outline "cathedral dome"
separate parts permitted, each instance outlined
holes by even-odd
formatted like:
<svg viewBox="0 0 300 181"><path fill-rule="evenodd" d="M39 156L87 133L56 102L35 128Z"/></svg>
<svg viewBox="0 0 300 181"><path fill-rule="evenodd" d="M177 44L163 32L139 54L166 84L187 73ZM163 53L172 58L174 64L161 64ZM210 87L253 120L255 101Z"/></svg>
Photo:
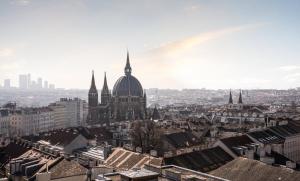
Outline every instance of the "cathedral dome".
<svg viewBox="0 0 300 181"><path fill-rule="evenodd" d="M113 88L113 93L112 91L113 96L143 96L143 89L140 82L133 76L131 74L131 68L129 60L129 54L127 51L127 58L126 65L124 71L125 72L125 76L120 77L115 84Z"/></svg>
<svg viewBox="0 0 300 181"><path fill-rule="evenodd" d="M113 88L113 96L143 96L143 89L141 84L135 77L130 75L125 75L127 76L123 76L118 79Z"/></svg>

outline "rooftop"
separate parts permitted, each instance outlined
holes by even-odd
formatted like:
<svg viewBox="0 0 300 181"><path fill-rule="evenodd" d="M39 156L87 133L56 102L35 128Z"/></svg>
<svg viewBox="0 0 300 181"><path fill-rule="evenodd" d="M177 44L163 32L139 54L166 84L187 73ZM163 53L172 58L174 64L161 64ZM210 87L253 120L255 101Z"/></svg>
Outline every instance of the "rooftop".
<svg viewBox="0 0 300 181"><path fill-rule="evenodd" d="M284 142L284 139L273 132L267 129L268 130L258 131L257 131L246 133L250 136L255 139L264 144L279 144Z"/></svg>
<svg viewBox="0 0 300 181"><path fill-rule="evenodd" d="M172 165L176 165L182 167L199 171L204 172L208 172L217 168L223 165L232 160L234 159L222 149L219 147L214 147L216 148L204 149L206 150L197 151L180 155L178 156L168 158L164 158L165 164Z"/></svg>
<svg viewBox="0 0 300 181"><path fill-rule="evenodd" d="M237 136L231 137L220 139L220 141L224 144L233 152L238 155L240 154L236 151L235 147L236 148L243 146L247 146L250 145L254 143L248 136L244 135L240 136Z"/></svg>
<svg viewBox="0 0 300 181"><path fill-rule="evenodd" d="M268 129L277 135L283 138L284 138L295 135L295 134L299 134L300 133L300 129L297 127L293 127L290 125L280 125L282 126L277 126L271 127Z"/></svg>
<svg viewBox="0 0 300 181"><path fill-rule="evenodd" d="M164 140L165 140L170 144L177 149L182 148L184 148L194 146L201 144L201 142L196 136L189 132L176 132L178 133L173 133L164 135Z"/></svg>
<svg viewBox="0 0 300 181"><path fill-rule="evenodd" d="M149 164L148 163L159 166L162 164L162 158L158 158L154 157L144 154L138 153L123 149L124 148L116 148L110 156L105 160L104 164L108 166L112 167L118 170L126 170L134 168L143 168L145 164Z"/></svg>
<svg viewBox="0 0 300 181"><path fill-rule="evenodd" d="M300 172L298 171L294 171L294 170L283 167L277 167L269 165L266 164L255 160L239 157L234 160L219 168L211 172L210 173L210 174L227 179L234 181L272 181L277 180L292 181L299 180L300 176Z"/></svg>
<svg viewBox="0 0 300 181"><path fill-rule="evenodd" d="M120 172L120 175L126 176L126 177L135 179L140 178L148 177L159 176L159 174L155 172L145 169L139 169L135 170L131 170L125 171Z"/></svg>

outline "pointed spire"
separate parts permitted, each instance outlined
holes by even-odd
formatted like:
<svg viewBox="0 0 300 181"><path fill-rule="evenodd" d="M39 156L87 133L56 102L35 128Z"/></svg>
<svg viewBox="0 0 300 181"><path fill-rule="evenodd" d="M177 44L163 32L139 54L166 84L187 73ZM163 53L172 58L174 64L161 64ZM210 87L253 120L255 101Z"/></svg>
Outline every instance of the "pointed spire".
<svg viewBox="0 0 300 181"><path fill-rule="evenodd" d="M106 73L105 71L104 76L104 84L103 85L102 92L109 93L108 91L109 91L107 82Z"/></svg>
<svg viewBox="0 0 300 181"><path fill-rule="evenodd" d="M93 90L98 90L96 88L94 74L94 69L92 72L92 78L91 82L90 91Z"/></svg>
<svg viewBox="0 0 300 181"><path fill-rule="evenodd" d="M232 93L231 94L231 90L230 88L229 100L228 104L233 104Z"/></svg>
<svg viewBox="0 0 300 181"><path fill-rule="evenodd" d="M243 104L242 97L242 91L240 90L238 102L238 104Z"/></svg>
<svg viewBox="0 0 300 181"><path fill-rule="evenodd" d="M129 54L128 49L127 51L127 56L125 70L124 68L125 74L126 76L131 75L131 70L132 70L130 65Z"/></svg>
<svg viewBox="0 0 300 181"><path fill-rule="evenodd" d="M160 115L158 110L156 106L157 105L155 105L152 115L152 120L156 120L160 119Z"/></svg>

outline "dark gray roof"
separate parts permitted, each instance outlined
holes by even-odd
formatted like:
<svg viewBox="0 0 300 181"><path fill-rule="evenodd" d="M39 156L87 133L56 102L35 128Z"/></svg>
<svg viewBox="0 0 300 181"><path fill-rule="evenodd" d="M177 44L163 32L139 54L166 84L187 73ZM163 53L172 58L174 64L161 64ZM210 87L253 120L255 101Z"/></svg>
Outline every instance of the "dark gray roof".
<svg viewBox="0 0 300 181"><path fill-rule="evenodd" d="M295 134L299 134L300 132L299 128L297 127L293 127L289 125L283 125L279 126L271 127L268 129L277 135L283 138L284 138L295 135Z"/></svg>
<svg viewBox="0 0 300 181"><path fill-rule="evenodd" d="M7 145L7 146L0 148L0 168L6 164L7 164L10 159L19 157L19 156L23 154L29 150L30 150L29 146L28 146L25 144L18 144L14 142L12 142Z"/></svg>
<svg viewBox="0 0 300 181"><path fill-rule="evenodd" d="M83 127L78 127L74 128L60 129L48 132L38 134L40 135L38 136L33 135L21 137L26 140L35 142L40 140L44 140L49 142L53 145L56 145L65 146L72 142L77 136L81 135L87 139L89 140L95 138L95 135L91 134L91 133L87 128Z"/></svg>
<svg viewBox="0 0 300 181"><path fill-rule="evenodd" d="M246 133L250 136L260 142L264 144L274 144L283 143L284 141L284 139L276 134L269 130L265 130L261 131L257 131Z"/></svg>
<svg viewBox="0 0 300 181"><path fill-rule="evenodd" d="M175 133L164 135L164 138L162 138L170 144L177 149L182 148L189 147L201 144L201 140L199 140L196 136L189 132L177 132L179 133Z"/></svg>
<svg viewBox="0 0 300 181"><path fill-rule="evenodd" d="M167 165L168 164L175 165L190 169L204 172L208 172L217 168L234 159L220 147L215 147L213 148L207 149L199 151L192 152L177 156L163 159Z"/></svg>
<svg viewBox="0 0 300 181"><path fill-rule="evenodd" d="M247 147L254 143L249 137L245 135L240 135L242 136L237 136L231 137L220 139L221 143L222 141L224 145L225 145L232 151L236 154L239 155L239 151L238 153L235 148L243 146L246 146Z"/></svg>
<svg viewBox="0 0 300 181"><path fill-rule="evenodd" d="M130 75L125 75L127 76L123 76L118 79L113 88L113 96L143 96L143 89L141 84L134 76Z"/></svg>

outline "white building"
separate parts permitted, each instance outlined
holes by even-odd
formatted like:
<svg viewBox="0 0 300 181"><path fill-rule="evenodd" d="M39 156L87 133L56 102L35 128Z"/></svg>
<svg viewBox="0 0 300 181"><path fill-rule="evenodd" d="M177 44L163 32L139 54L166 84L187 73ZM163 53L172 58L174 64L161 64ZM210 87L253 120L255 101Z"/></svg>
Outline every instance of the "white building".
<svg viewBox="0 0 300 181"><path fill-rule="evenodd" d="M17 108L15 103L11 103L6 105L0 109L0 133L3 137L20 136L35 134L42 132L46 132L54 129L53 111L47 107L35 108Z"/></svg>
<svg viewBox="0 0 300 181"><path fill-rule="evenodd" d="M86 102L78 98L70 99L65 98L61 98L61 100L49 105L49 107L54 111L54 115L55 129L65 128L70 127L75 127L84 125L86 120L87 112L86 108L87 110Z"/></svg>
<svg viewBox="0 0 300 181"><path fill-rule="evenodd" d="M53 117L54 123L54 129L59 129L66 128L67 123L67 119L66 116L67 118L66 107L64 105L56 104L57 103L53 103L48 106L48 107L53 110L52 119Z"/></svg>

